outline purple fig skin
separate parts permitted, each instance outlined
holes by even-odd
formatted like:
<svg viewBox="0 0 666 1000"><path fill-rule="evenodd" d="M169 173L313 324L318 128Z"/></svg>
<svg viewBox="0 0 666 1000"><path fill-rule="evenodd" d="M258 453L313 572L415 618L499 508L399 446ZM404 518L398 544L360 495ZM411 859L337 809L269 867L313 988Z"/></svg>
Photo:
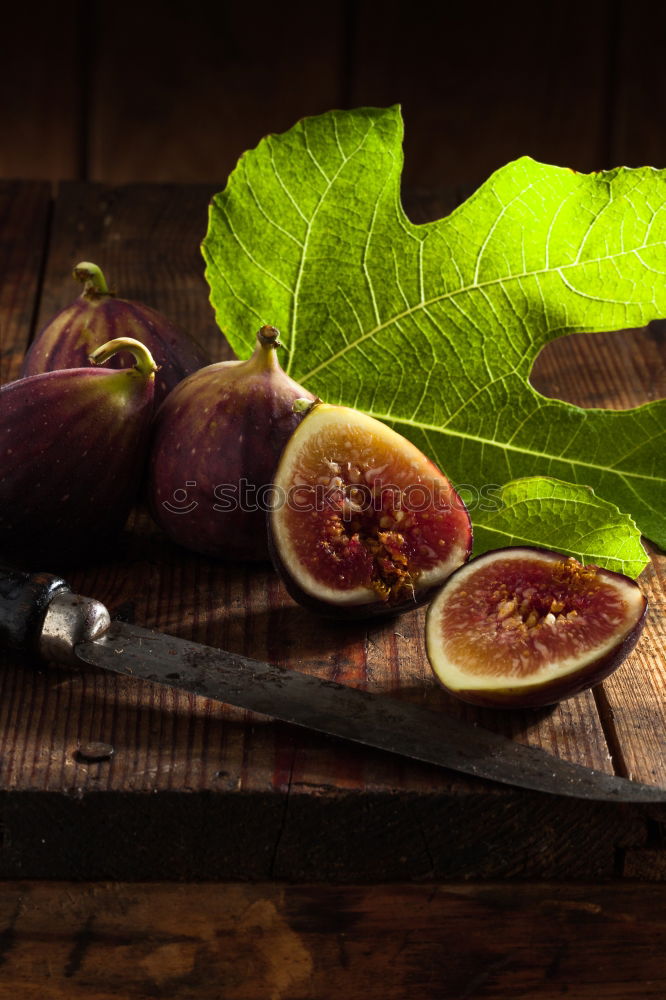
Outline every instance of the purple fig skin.
<svg viewBox="0 0 666 1000"><path fill-rule="evenodd" d="M159 405L166 396L182 379L210 362L209 356L187 333L174 325L160 313L144 304L119 298L109 291L99 268L89 263L81 263L74 270L74 276L85 282L84 291L73 303L62 310L47 323L36 337L24 359L20 374L24 377L55 370L85 367L93 350L111 340L120 337L131 337L144 344L150 352L158 366L155 382L155 407ZM135 359L124 351L110 360L109 367L119 369L131 368Z"/></svg>
<svg viewBox="0 0 666 1000"><path fill-rule="evenodd" d="M600 683L616 670L635 647L643 630L648 609L648 601L634 580L622 574L597 567L597 575L603 580L617 579L624 587L637 591L641 598L640 612L630 630L608 651L566 675L535 684L512 688L508 678L505 688L480 689L450 688L443 682L436 669L434 652L426 641L428 657L436 677L448 691L458 699L481 707L505 709L541 708L553 706ZM490 551L474 558L466 565L470 567L481 562L488 556L504 553L512 555L519 551L533 552L546 558L567 559L566 555L551 550L521 545L519 549L510 547ZM439 590L440 594L456 585L458 576L465 567L460 567ZM430 616L435 611L435 605L430 606L426 628L427 635Z"/></svg>
<svg viewBox="0 0 666 1000"><path fill-rule="evenodd" d="M50 570L51 562L59 566L80 562L102 550L122 527L137 494L147 450L154 399L154 362L153 369L76 368L25 377L0 388L0 555L23 566Z"/></svg>
<svg viewBox="0 0 666 1000"><path fill-rule="evenodd" d="M165 400L155 418L149 470L149 505L155 521L173 541L195 552L229 560L268 561L265 496L284 445L304 414L293 410L295 399L314 401L314 397L285 374L280 367L276 353L278 330L265 326L259 331L256 350L249 360L217 363L202 369L185 379Z"/></svg>

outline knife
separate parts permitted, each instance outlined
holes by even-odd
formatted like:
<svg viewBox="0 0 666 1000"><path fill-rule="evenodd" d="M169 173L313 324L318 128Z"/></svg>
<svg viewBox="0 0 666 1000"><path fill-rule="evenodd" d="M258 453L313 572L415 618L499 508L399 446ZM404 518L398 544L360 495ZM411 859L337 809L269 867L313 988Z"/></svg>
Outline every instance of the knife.
<svg viewBox="0 0 666 1000"><path fill-rule="evenodd" d="M0 646L37 655L44 661L91 666L181 689L302 727L500 783L589 800L642 803L666 803L666 789L637 783L570 763L537 748L523 745L493 732L433 710L196 643L149 629L112 620L102 603L73 593L64 579L45 573L27 573L0 565Z"/></svg>

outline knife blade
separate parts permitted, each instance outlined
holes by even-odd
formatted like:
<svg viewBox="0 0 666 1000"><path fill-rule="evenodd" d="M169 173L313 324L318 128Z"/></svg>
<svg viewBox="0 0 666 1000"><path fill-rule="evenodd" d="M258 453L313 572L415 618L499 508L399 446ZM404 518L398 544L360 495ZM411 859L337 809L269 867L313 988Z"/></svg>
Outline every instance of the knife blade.
<svg viewBox="0 0 666 1000"><path fill-rule="evenodd" d="M44 660L91 666L191 692L291 724L503 784L589 800L642 803L666 803L666 789L635 782L577 765L470 723L424 707L204 645L149 629L112 620L101 603L72 593L65 581L45 574L26 574L5 568L0 570L0 642L10 648L36 651Z"/></svg>

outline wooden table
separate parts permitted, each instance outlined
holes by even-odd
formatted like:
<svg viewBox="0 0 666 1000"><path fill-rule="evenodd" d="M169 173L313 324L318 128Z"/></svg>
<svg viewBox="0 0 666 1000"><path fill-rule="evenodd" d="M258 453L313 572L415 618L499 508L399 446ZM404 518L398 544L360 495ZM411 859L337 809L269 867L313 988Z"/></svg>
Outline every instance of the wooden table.
<svg viewBox="0 0 666 1000"><path fill-rule="evenodd" d="M520 997L599 996L660 997L666 992L665 932L666 808L587 803L497 786L304 732L184 693L99 673L26 666L5 654L0 681L0 936L0 996L51 997L333 997ZM640 581L651 603L644 638L623 667L600 687L550 710L495 713L459 705L436 686L424 655L422 609L384 624L331 625L292 603L270 568L227 565L176 549L137 509L113 558L67 574L74 589L104 601L114 614L168 632L422 704L495 730L580 764L666 786L666 557L656 553ZM63 184L54 196L46 183L0 184L0 320L3 382L16 377L22 354L35 331L79 292L69 274L79 259L94 260L123 297L142 299L192 331L217 360L230 356L209 307L199 248L211 186ZM666 394L666 340L658 323L645 331L571 338L548 347L532 377L540 391L584 405L630 406ZM443 215L460 195L452 192L407 200L415 222ZM77 746L93 739L113 744L115 755L105 762L87 763L77 756Z"/></svg>

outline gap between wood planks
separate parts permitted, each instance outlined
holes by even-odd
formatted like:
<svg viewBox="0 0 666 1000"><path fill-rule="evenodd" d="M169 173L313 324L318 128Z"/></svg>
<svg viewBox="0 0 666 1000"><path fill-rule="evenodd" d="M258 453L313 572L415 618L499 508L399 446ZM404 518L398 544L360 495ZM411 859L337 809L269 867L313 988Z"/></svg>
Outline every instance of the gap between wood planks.
<svg viewBox="0 0 666 1000"><path fill-rule="evenodd" d="M26 352L34 340L38 332L39 315L45 281L49 255L53 233L53 227L56 201L60 184L54 183L52 187L52 193L48 201L44 229L44 242L39 264L34 304L26 344Z"/></svg>
<svg viewBox="0 0 666 1000"><path fill-rule="evenodd" d="M619 735L615 726L614 715L602 682L593 689L593 694L601 725L616 775L631 780L632 776L626 762Z"/></svg>

